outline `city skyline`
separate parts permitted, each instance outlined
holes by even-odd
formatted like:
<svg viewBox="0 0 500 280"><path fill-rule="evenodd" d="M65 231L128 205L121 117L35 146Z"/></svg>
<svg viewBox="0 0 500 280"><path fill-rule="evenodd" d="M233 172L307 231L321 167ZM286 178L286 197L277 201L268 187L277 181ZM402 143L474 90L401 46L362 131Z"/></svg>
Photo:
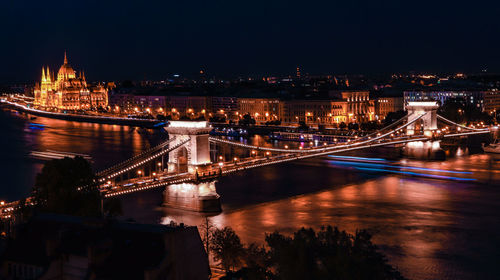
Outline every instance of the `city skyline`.
<svg viewBox="0 0 500 280"><path fill-rule="evenodd" d="M2 157L0 175L0 279L242 279L292 280L313 279L444 279L496 279L499 247L500 185L500 46L500 3L453 1L339 1L259 1L140 1L132 0L40 1L0 1L0 117Z"/></svg>
<svg viewBox="0 0 500 280"><path fill-rule="evenodd" d="M499 72L500 58L495 48L499 39L491 35L499 30L500 24L494 21L500 4L470 7L464 2L422 2L417 6L395 2L373 3L369 1L320 3L316 2L306 6L296 2L255 2L244 4L213 2L170 3L94 2L77 5L73 3L28 1L21 3L10 2L1 4L2 37L8 42L0 47L4 63L0 75L2 81L34 80L40 75L39 66L56 64L65 49L74 62L91 75L89 80L160 80L170 73L195 74L202 69L209 75L235 76L242 75L280 75L293 74L299 65L303 73L319 74L328 73L385 73L414 71L429 72L479 72L486 69L490 72ZM14 29L8 26L19 26Z"/></svg>

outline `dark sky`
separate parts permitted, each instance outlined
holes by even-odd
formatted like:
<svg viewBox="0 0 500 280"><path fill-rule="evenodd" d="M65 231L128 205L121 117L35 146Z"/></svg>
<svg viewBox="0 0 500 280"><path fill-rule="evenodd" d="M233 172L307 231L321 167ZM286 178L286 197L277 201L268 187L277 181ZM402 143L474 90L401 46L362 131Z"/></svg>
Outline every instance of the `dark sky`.
<svg viewBox="0 0 500 280"><path fill-rule="evenodd" d="M485 67L491 72L500 70L500 3L496 1L406 1L402 0L386 1L369 0L335 1L212 0L146 1L109 0L67 1L47 0L0 0L0 81L18 81L39 79L41 65L59 67L63 59L63 51L67 50L70 62L75 69L84 69L90 80L161 79L172 73L191 75L203 68L210 75L291 74L299 64L303 71L314 74L327 73L386 73L411 71L478 71Z"/></svg>

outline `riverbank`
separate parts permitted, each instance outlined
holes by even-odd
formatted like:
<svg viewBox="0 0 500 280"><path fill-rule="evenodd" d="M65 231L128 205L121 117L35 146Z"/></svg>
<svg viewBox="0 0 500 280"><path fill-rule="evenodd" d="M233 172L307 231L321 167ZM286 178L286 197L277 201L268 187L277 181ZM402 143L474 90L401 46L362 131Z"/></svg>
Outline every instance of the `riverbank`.
<svg viewBox="0 0 500 280"><path fill-rule="evenodd" d="M92 123L109 124L129 126L134 126L148 128L154 128L161 125L161 121L153 119L137 119L117 117L98 116L88 115L83 115L63 113L49 112L41 110L30 108L24 105L23 105L5 100L1 100L1 105L18 111L38 116L69 121L86 122Z"/></svg>

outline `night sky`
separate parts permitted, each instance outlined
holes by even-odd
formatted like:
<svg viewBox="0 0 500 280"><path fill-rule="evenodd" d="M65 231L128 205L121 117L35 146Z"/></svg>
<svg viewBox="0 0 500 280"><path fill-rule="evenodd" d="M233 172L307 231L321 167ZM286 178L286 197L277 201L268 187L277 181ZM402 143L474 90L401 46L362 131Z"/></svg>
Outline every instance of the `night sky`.
<svg viewBox="0 0 500 280"><path fill-rule="evenodd" d="M496 1L381 1L371 0L337 1L263 1L259 0L245 1L198 0L178 1L129 1L125 0L53 1L1 0L0 5L0 81L31 81L39 78L42 64L58 68L62 63L64 50L67 50L70 63L77 70L83 69L90 80L162 79L174 73L194 76L201 68L211 75L223 76L293 74L297 65L304 71L312 74L333 73L385 73L415 71L453 72L458 71L477 72L484 68L491 72L500 72L500 3Z"/></svg>

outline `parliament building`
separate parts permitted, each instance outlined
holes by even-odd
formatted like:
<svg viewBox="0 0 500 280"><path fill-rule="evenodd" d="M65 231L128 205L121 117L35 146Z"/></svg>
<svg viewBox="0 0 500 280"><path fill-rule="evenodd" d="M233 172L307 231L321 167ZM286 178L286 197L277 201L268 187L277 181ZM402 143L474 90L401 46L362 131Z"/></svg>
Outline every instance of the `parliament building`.
<svg viewBox="0 0 500 280"><path fill-rule="evenodd" d="M41 108L49 109L72 110L84 110L100 108L104 108L108 106L108 97L107 90L100 85L93 87L87 84L84 73L80 72L78 78L76 72L69 64L65 52L64 59L64 64L60 67L56 78L49 68L42 68L41 84L36 84L34 92L35 98L34 105Z"/></svg>

